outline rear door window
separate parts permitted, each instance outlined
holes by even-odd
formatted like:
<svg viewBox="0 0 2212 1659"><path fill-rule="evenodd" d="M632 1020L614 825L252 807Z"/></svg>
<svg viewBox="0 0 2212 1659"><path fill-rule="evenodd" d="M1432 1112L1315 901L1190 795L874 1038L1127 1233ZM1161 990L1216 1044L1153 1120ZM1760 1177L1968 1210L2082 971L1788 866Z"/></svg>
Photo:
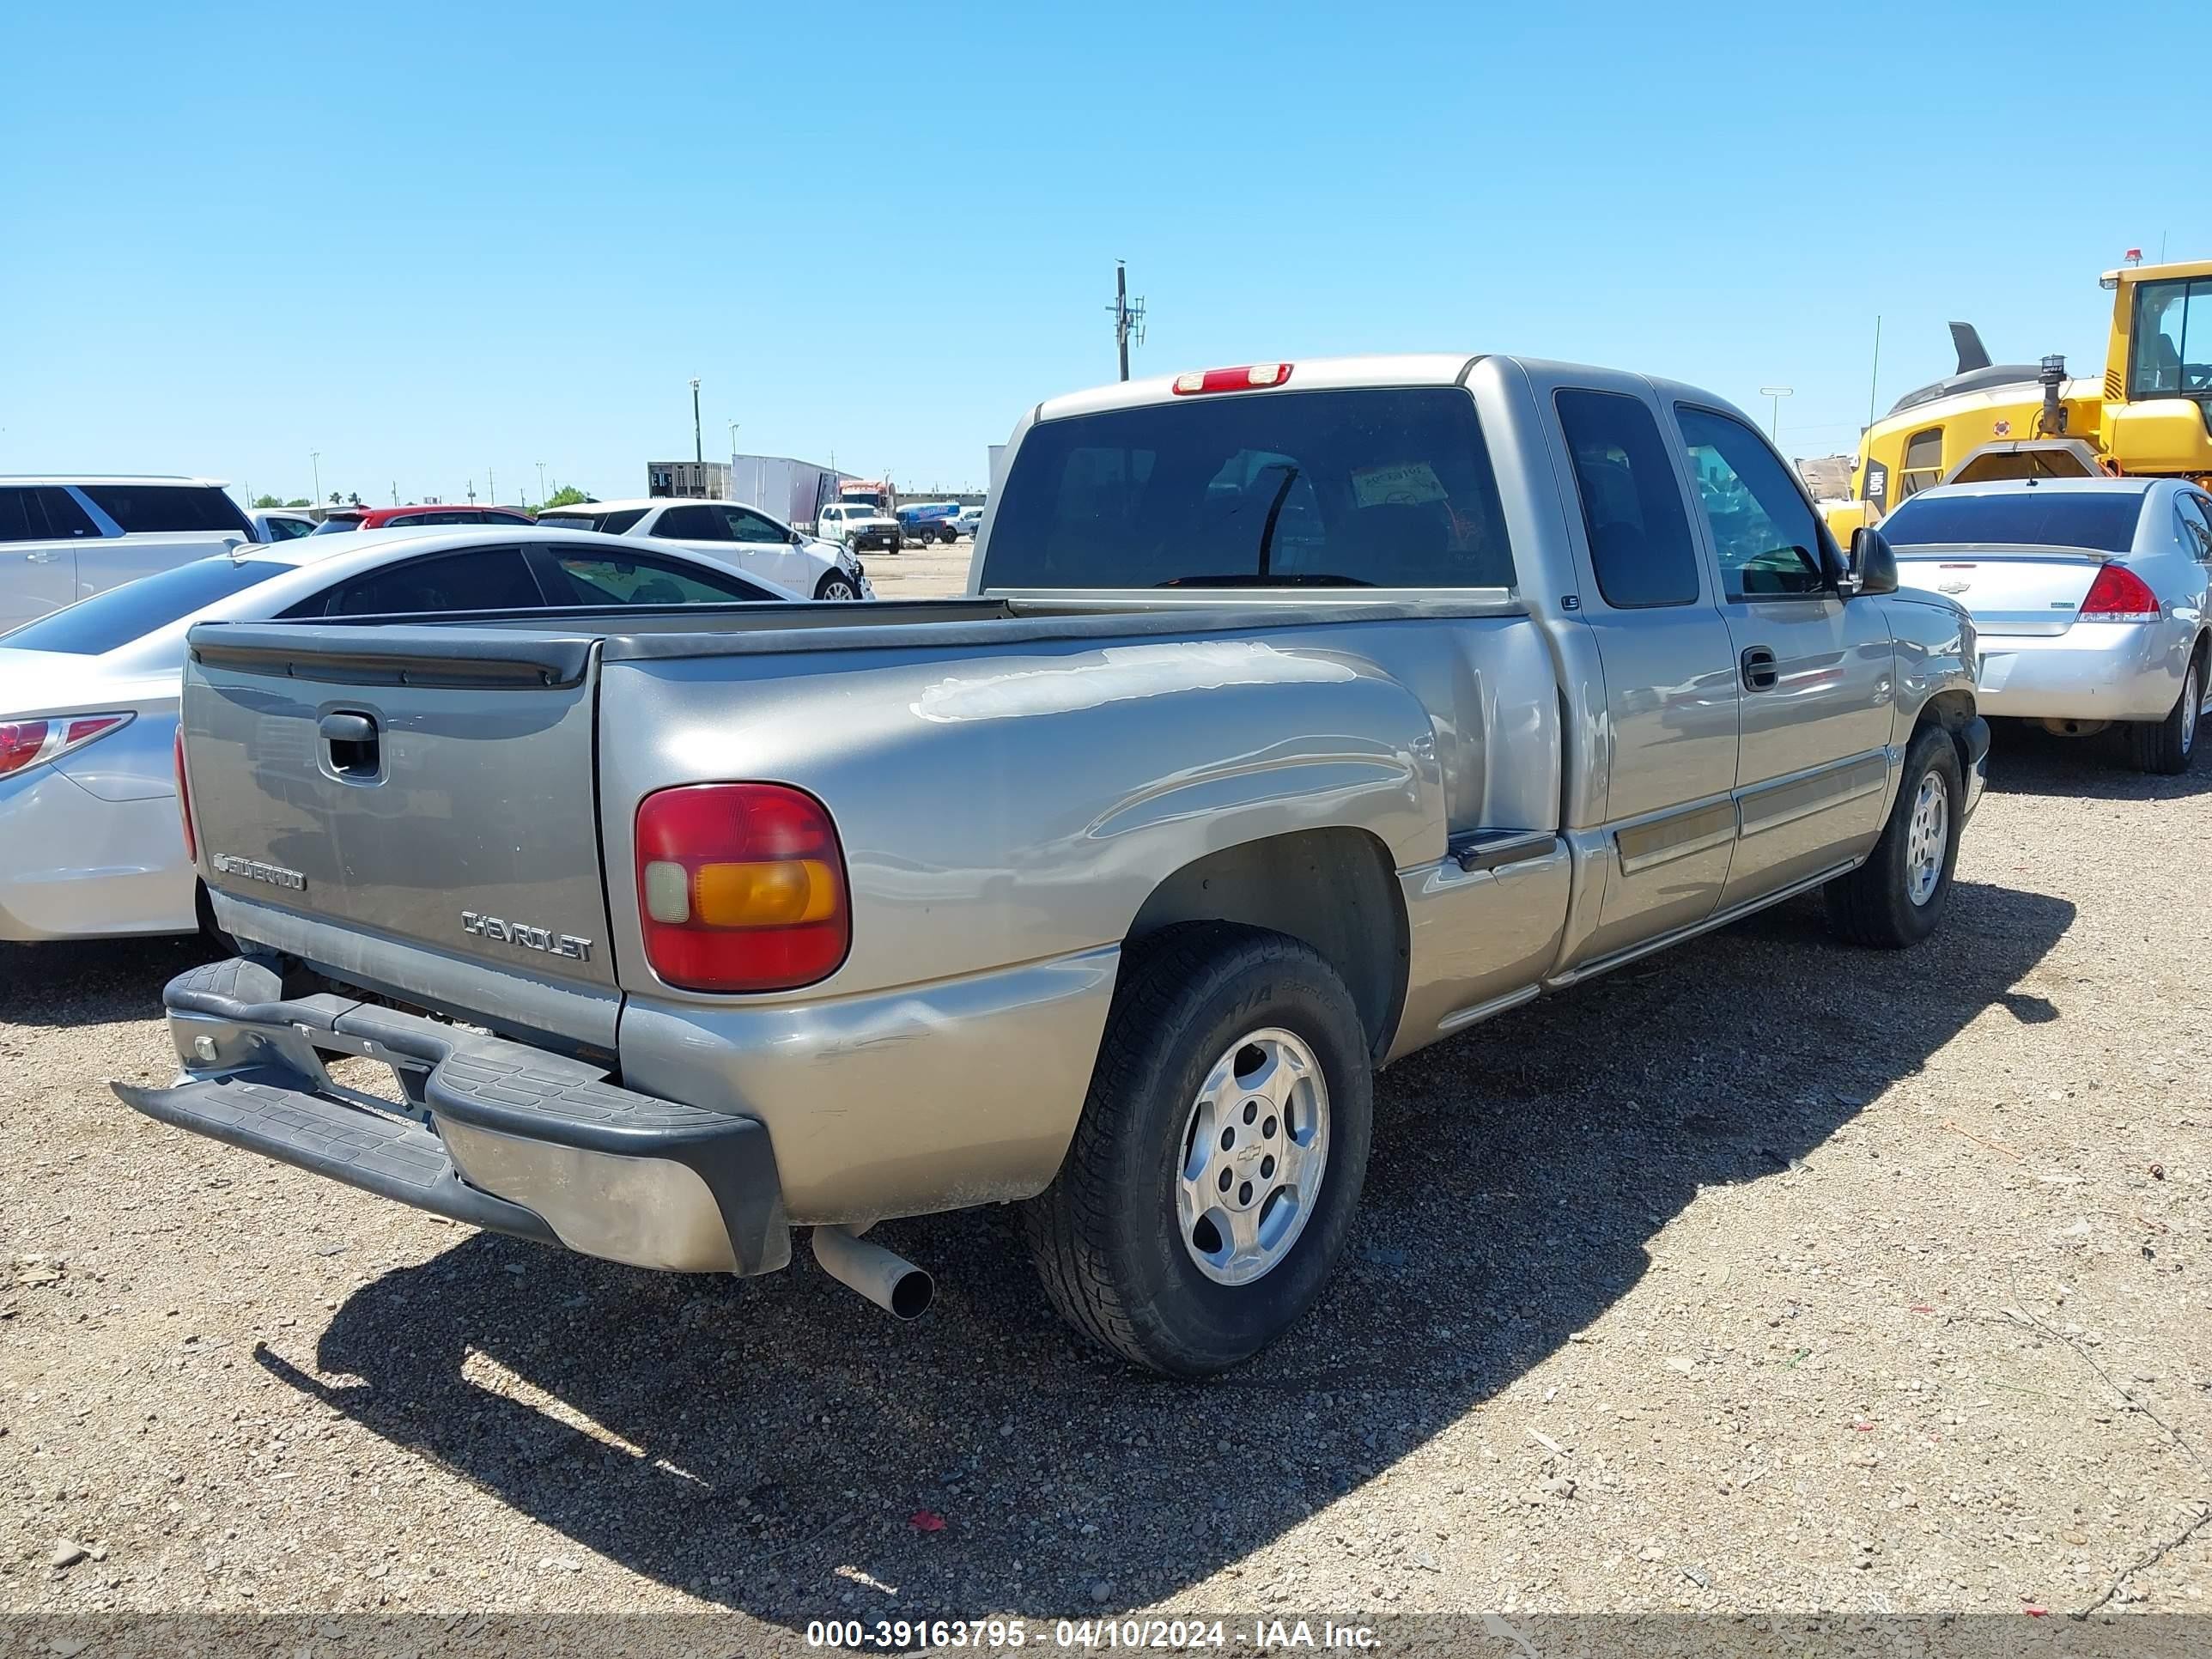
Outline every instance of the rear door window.
<svg viewBox="0 0 2212 1659"><path fill-rule="evenodd" d="M673 507L664 511L650 533L659 538L688 541L727 541L732 539L727 522L718 509L708 504Z"/></svg>
<svg viewBox="0 0 2212 1659"><path fill-rule="evenodd" d="M35 490L38 507L44 510L48 535L58 538L96 538L102 533L67 489L46 485Z"/></svg>
<svg viewBox="0 0 2212 1659"><path fill-rule="evenodd" d="M1024 437L997 505L988 585L995 587L1064 588L1306 585L1404 587L1511 587L1516 577L1492 464L1470 396L1458 387L1272 392L1192 398L1040 422Z"/></svg>
<svg viewBox="0 0 2212 1659"><path fill-rule="evenodd" d="M1761 436L1733 417L1692 406L1676 404L1676 411L1721 568L1724 594L1731 600L1819 596L1826 589L1819 520L1796 479Z"/></svg>
<svg viewBox="0 0 2212 1659"><path fill-rule="evenodd" d="M1641 399L1618 393L1569 388L1557 393L1557 407L1571 455L1597 583L1606 604L1616 608L1644 608L1695 603L1700 592L1697 558L1679 479L1654 416Z"/></svg>
<svg viewBox="0 0 2212 1659"><path fill-rule="evenodd" d="M546 603L518 547L466 550L410 561L353 578L295 607L288 615L337 617L542 608Z"/></svg>
<svg viewBox="0 0 2212 1659"><path fill-rule="evenodd" d="M117 483L85 483L79 488L126 533L235 532L252 539L252 528L242 512L222 489L206 485Z"/></svg>

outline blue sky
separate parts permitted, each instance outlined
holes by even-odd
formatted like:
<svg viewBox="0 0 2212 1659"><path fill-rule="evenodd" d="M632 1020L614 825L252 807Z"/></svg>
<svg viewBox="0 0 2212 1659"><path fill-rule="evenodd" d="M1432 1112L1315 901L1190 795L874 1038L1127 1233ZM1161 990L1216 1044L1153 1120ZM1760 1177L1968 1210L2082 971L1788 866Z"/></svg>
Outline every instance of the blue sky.
<svg viewBox="0 0 2212 1659"><path fill-rule="evenodd" d="M1796 455L1850 449L1866 414L1875 317L1883 315L1881 403L1951 368L1946 319L1975 319L2000 362L2063 350L2078 371L2100 362L2107 308L2095 278L2129 247L2212 257L2206 125L2191 74L2212 45L2212 9L2198 3L1825 7L984 4L961 6L161 6L122 0L99 8L21 4L0 15L0 468L207 471L289 496L321 487L403 497L537 495L535 463L603 496L641 493L647 459L690 453L690 377L701 377L707 447L800 455L924 488L981 483L986 451L1037 398L1113 378L1108 302L1116 256L1152 309L1137 373L1376 349L1503 349L1638 368L1701 383L1767 417L1760 386L1791 385L1780 438Z"/></svg>

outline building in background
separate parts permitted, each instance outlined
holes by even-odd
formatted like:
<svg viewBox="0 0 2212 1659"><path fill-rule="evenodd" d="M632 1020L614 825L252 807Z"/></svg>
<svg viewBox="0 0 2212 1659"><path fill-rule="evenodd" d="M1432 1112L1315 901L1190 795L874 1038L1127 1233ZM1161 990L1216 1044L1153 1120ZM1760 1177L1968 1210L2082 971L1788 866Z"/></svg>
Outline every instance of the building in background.
<svg viewBox="0 0 2212 1659"><path fill-rule="evenodd" d="M728 464L674 460L647 462L647 495L655 497L715 500L731 500L732 466Z"/></svg>

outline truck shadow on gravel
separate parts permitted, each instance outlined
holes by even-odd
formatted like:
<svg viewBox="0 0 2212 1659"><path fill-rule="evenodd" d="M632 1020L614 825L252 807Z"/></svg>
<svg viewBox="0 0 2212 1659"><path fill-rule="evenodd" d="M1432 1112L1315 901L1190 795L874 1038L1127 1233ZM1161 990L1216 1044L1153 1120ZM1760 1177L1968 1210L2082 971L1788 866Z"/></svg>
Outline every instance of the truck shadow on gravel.
<svg viewBox="0 0 2212 1659"><path fill-rule="evenodd" d="M2013 988L2071 925L2073 905L2034 893L1961 883L1943 933L1899 956L1850 951L1826 937L1817 903L1796 903L1491 1024L1395 1067L1378 1087L1379 1127L1362 1216L1341 1270L1317 1312L1253 1364L1204 1385L1142 1377L1078 1346L1049 1314L1005 1215L984 1212L889 1225L884 1237L939 1275L939 1305L920 1322L898 1326L800 1258L788 1273L744 1284L645 1274L484 1235L360 1289L332 1318L309 1374L263 1350L261 1364L390 1441L431 1459L586 1549L653 1579L794 1629L816 1618L954 1616L991 1609L1059 1618L1160 1601L1237 1563L1411 1454L1588 1327L1643 1279L1649 1241L1707 1185L1775 1179L1972 1021L2063 1018L2066 1011ZM1494 1479L1469 1468L1469 1511L1486 1515ZM1212 1600L1257 1610L1259 1582Z"/></svg>
<svg viewBox="0 0 2212 1659"><path fill-rule="evenodd" d="M217 952L197 935L21 945L0 942L0 1024L64 1029L160 1017L162 1012L161 990L169 979L211 959Z"/></svg>

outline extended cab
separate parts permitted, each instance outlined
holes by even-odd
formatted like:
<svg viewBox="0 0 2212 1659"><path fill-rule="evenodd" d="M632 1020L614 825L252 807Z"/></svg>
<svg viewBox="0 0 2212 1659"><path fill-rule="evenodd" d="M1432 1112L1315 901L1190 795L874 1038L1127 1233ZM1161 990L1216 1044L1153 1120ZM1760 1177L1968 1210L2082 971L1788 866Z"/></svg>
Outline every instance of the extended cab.
<svg viewBox="0 0 2212 1659"><path fill-rule="evenodd" d="M1365 1170L1376 1069L1521 1004L1814 887L1845 940L1903 947L1938 926L1986 755L1971 622L1950 599L1898 590L1887 544L1864 532L1846 561L1789 467L1741 413L1690 386L1537 361L1453 355L1266 365L1127 384L1045 402L1019 424L963 599L746 613L196 628L183 704L187 817L218 919L247 954L173 981L165 995L184 1073L173 1086L116 1085L145 1114L458 1219L653 1268L760 1273L784 1265L800 1224L825 1268L899 1314L927 1303L927 1275L858 1235L880 1218L1016 1202L1048 1296L1076 1327L1133 1362L1188 1375L1237 1363L1315 1301L1344 1244ZM330 1058L362 1055L394 1068L398 1103L331 1081ZM303 967L347 988L305 994Z"/></svg>

